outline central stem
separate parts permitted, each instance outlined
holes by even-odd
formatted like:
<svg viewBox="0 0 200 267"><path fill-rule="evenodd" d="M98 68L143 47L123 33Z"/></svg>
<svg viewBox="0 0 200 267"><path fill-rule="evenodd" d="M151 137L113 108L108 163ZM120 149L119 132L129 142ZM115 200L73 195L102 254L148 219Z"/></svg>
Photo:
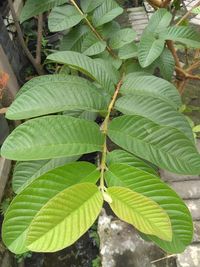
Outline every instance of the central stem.
<svg viewBox="0 0 200 267"><path fill-rule="evenodd" d="M108 107L108 111L106 116L102 125L102 131L104 135L104 142L103 146L101 162L100 167L101 172L100 181L100 190L103 191L105 190L104 181L104 173L107 167L106 168L106 163L107 147L107 143L108 125L109 121L111 112L113 108L117 97L120 89L122 85L122 78L118 83L116 87L115 91L112 97L112 99Z"/></svg>

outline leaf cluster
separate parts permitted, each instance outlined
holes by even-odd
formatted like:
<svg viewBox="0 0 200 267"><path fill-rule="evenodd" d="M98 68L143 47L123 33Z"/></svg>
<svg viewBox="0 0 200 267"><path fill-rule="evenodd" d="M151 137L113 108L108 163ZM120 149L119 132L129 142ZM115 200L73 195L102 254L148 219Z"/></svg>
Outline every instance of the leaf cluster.
<svg viewBox="0 0 200 267"><path fill-rule="evenodd" d="M188 121L179 110L182 104L180 96L171 81L174 68L174 60L166 45L166 40L172 40L193 48L200 47L200 36L189 27L170 26L172 16L166 9L159 9L152 17L139 43L135 42L136 33L130 28L122 28L114 19L124 11L114 0L80 0L80 6L73 5L74 1L47 0L43 1L27 0L21 15L22 22L42 12L51 10L48 19L49 31L66 31L58 51L48 56L48 60L69 68L69 72L33 78L22 87L6 114L9 120L27 120L14 130L3 144L1 151L2 156L17 161L13 176L13 189L17 195L10 205L6 213L3 225L3 240L11 251L18 254L28 251L53 252L71 245L92 226L99 214L104 201L108 202L111 208L119 218L129 223L168 253L181 253L191 241L193 232L192 219L187 207L177 194L160 179L157 167L181 174L200 174L200 156L197 152L193 133ZM100 166L84 161L77 161L81 156L93 152L101 153L102 157ZM109 150L107 141L108 137L118 149ZM158 66L163 78L151 75ZM95 122L97 115L103 122L102 126Z"/></svg>

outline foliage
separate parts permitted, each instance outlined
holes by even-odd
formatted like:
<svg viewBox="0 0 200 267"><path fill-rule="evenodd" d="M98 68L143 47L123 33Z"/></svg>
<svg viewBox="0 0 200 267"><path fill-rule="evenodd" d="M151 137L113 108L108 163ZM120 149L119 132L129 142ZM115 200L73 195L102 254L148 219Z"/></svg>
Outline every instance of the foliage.
<svg viewBox="0 0 200 267"><path fill-rule="evenodd" d="M18 161L14 171L13 188L17 195L11 203L5 216L2 233L4 242L12 252L20 254L30 251L54 252L69 246L88 230L97 219L104 201L108 203L117 216L132 225L168 253L181 253L192 240L193 229L191 216L185 204L170 187L160 180L157 170L158 167L181 174L200 174L200 156L196 148L193 132L187 118L180 112L181 98L171 81L175 63L170 51L165 44L168 39L189 47L200 48L200 35L189 27L177 26L169 26L173 16L165 9L160 9L153 15L138 44L134 42L136 34L131 28L121 29L119 24L112 20L122 13L123 9L113 0L81 1L80 7L73 1L57 1L53 0L37 1L28 0L22 12L21 22L44 11L51 10L48 23L50 31L66 31L59 50L48 56L47 61L61 65L61 73L33 78L22 87L15 100L8 109L6 117L13 120L28 120L14 130L2 145L1 156ZM99 166L83 161L76 162L82 155L99 151L102 156ZM151 75L158 66L162 78ZM95 120L97 116L104 122L100 126ZM113 143L110 148L107 141L108 137ZM122 149L113 149L113 145L120 147ZM98 260L92 264L98 267ZM66 2L71 2L66 5L60 6Z"/></svg>

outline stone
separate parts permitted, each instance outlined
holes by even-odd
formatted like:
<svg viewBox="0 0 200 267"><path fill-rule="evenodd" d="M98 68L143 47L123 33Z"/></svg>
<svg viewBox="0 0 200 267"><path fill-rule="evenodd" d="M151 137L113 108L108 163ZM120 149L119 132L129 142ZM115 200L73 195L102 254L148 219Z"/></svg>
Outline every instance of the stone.
<svg viewBox="0 0 200 267"><path fill-rule="evenodd" d="M178 254L177 257L177 267L199 267L200 265L200 244L196 244L194 245L190 245L182 254Z"/></svg>
<svg viewBox="0 0 200 267"><path fill-rule="evenodd" d="M195 221L193 222L194 226L194 231L193 242L198 243L196 242L200 242L200 221Z"/></svg>
<svg viewBox="0 0 200 267"><path fill-rule="evenodd" d="M170 184L177 193L184 199L195 199L199 198L200 200L200 179L198 180L185 181L175 182L171 182Z"/></svg>
<svg viewBox="0 0 200 267"><path fill-rule="evenodd" d="M108 216L104 209L99 217L98 226L98 231L100 239L100 251L102 262L102 267L176 267L175 258L171 257L166 259L163 251L151 242L144 241L138 234L136 230L130 225L112 216L113 215Z"/></svg>
<svg viewBox="0 0 200 267"><path fill-rule="evenodd" d="M194 199L190 200L185 200L185 202L189 209L192 215L193 220L200 220L200 199Z"/></svg>
<svg viewBox="0 0 200 267"><path fill-rule="evenodd" d="M170 171L164 170L160 170L160 175L164 181L170 182L175 181L183 181L196 180L200 180L200 179L199 175L181 175L169 172Z"/></svg>

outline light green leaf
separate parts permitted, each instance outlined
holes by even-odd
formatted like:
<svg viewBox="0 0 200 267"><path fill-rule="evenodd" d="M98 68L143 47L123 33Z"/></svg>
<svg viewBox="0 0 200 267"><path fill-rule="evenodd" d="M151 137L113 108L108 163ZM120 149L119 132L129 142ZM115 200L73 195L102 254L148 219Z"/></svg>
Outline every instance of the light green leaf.
<svg viewBox="0 0 200 267"><path fill-rule="evenodd" d="M172 19L172 14L169 12L164 8L160 8L152 15L149 21L148 25L145 30L147 30L151 32L156 33L161 32L161 31L169 26Z"/></svg>
<svg viewBox="0 0 200 267"><path fill-rule="evenodd" d="M62 31L70 28L78 24L84 17L84 16L79 13L76 8L70 5L65 5L65 6L53 8L49 16L48 21L48 25L50 32Z"/></svg>
<svg viewBox="0 0 200 267"><path fill-rule="evenodd" d="M148 66L154 62L161 54L164 48L165 42L165 41L154 36L151 32L145 31L144 31L141 37L140 43L139 44L138 57L140 65L144 68Z"/></svg>
<svg viewBox="0 0 200 267"><path fill-rule="evenodd" d="M194 143L194 139L193 135L192 130L185 116L177 111L170 105L166 102L156 97L149 96L145 95L127 95L122 97L121 97L116 101L115 108L124 114L129 115L140 115L147 118L160 125L165 126L170 126L179 130L185 135Z"/></svg>
<svg viewBox="0 0 200 267"><path fill-rule="evenodd" d="M88 13L92 11L96 8L105 1L103 0L82 0L80 1L81 7L84 13Z"/></svg>
<svg viewBox="0 0 200 267"><path fill-rule="evenodd" d="M194 133L196 133L200 132L200 125L197 125L192 128L192 129Z"/></svg>
<svg viewBox="0 0 200 267"><path fill-rule="evenodd" d="M6 114L6 118L13 120L17 120L40 116L42 115L54 113L66 110L78 110L76 109L87 111L105 111L107 108L107 102L106 97L104 97L92 83L81 77L57 74L53 75L47 75L34 78L28 82L21 88L20 93L11 105L8 110Z"/></svg>
<svg viewBox="0 0 200 267"><path fill-rule="evenodd" d="M102 194L98 189L96 185L89 183L84 183L82 184L74 185L62 191L52 198L47 203L37 214L31 223L28 231L27 242L27 246L29 250L37 252L55 252L71 245L78 239L90 228L97 218L101 210L103 202Z"/></svg>
<svg viewBox="0 0 200 267"><path fill-rule="evenodd" d="M17 162L14 168L13 175L12 186L13 190L17 195L34 180L45 173L58 167L62 166L67 163L76 161L80 156L75 156L73 157L69 157L53 159L37 161L31 161Z"/></svg>
<svg viewBox="0 0 200 267"><path fill-rule="evenodd" d="M77 46L81 46L84 38L89 30L88 26L84 25L78 25L78 27L75 27L70 30L70 32L65 35L61 41L60 46L60 50L63 51L67 51L71 50L73 51L77 51L76 48ZM77 45L80 43L81 43L81 45Z"/></svg>
<svg viewBox="0 0 200 267"><path fill-rule="evenodd" d="M192 13L196 14L200 14L200 6L197 7L192 10Z"/></svg>
<svg viewBox="0 0 200 267"><path fill-rule="evenodd" d="M181 98L175 86L172 84L160 78L142 73L142 74L135 72L136 73L131 73L126 76L125 76L122 87L121 86L120 92L125 95L136 95L157 97L159 99L166 102L170 105L174 107L175 111L176 110L182 105Z"/></svg>
<svg viewBox="0 0 200 267"><path fill-rule="evenodd" d="M124 60L135 57L138 57L138 46L134 43L130 43L132 44L128 44L124 46L120 49L119 50L118 55L120 59L124 59Z"/></svg>
<svg viewBox="0 0 200 267"><path fill-rule="evenodd" d="M155 61L155 65L160 69L161 74L163 77L165 79L169 81L173 80L172 79L173 74L175 67L175 61L173 56L169 49L165 48L159 58Z"/></svg>
<svg viewBox="0 0 200 267"><path fill-rule="evenodd" d="M113 164L116 163L121 163L129 165L135 167L152 174L157 175L158 171L152 164L148 163L145 161L123 150L117 149L110 152L107 155L107 162L108 166Z"/></svg>
<svg viewBox="0 0 200 267"><path fill-rule="evenodd" d="M63 52L59 52L52 54L47 57L48 59L62 64L66 64L73 68L77 69L87 75L92 79L98 82L98 83L102 85L102 87L111 93L113 93L114 89L114 85L112 81L107 73L103 67L92 59L82 54L75 52L69 51L65 51Z"/></svg>
<svg viewBox="0 0 200 267"><path fill-rule="evenodd" d="M200 174L200 156L194 144L180 131L168 126L160 126L148 119L141 116L135 115L126 115L117 118L113 120L110 124L108 133L111 140L119 146L128 151L146 160L151 162L160 167L168 170L172 172L183 174Z"/></svg>
<svg viewBox="0 0 200 267"><path fill-rule="evenodd" d="M123 13L123 9L113 0L104 0L104 2L97 8L95 10L93 14L93 22L95 27L98 27L106 23L111 21L118 16Z"/></svg>
<svg viewBox="0 0 200 267"><path fill-rule="evenodd" d="M88 33L83 40L82 45L82 50L83 54L88 55L86 56L91 56L96 55L103 52L105 50L106 46L106 42L102 41L99 41L96 36L92 33Z"/></svg>
<svg viewBox="0 0 200 267"><path fill-rule="evenodd" d="M23 8L20 17L20 21L21 23L28 19L41 13L43 13L47 11L56 6L58 6L68 2L68 0L42 0L44 1L38 0L27 0L24 7Z"/></svg>
<svg viewBox="0 0 200 267"><path fill-rule="evenodd" d="M103 136L100 131L99 127L96 123L68 116L56 115L55 116L51 116L34 119L28 121L16 128L9 136L4 143L1 149L1 155L6 158L16 160L23 161L36 160L78 155L97 151L101 151L103 142Z"/></svg>
<svg viewBox="0 0 200 267"><path fill-rule="evenodd" d="M109 204L115 214L121 219L133 225L140 231L147 234L155 235L164 240L171 241L172 237L172 231L170 222L169 217L165 211L155 202L139 193L131 191L130 189L121 187L110 187L107 191L109 195L110 195L112 199L112 203Z"/></svg>
<svg viewBox="0 0 200 267"><path fill-rule="evenodd" d="M188 47L196 48L200 48L200 34L192 28L184 26L170 26L172 27L168 27L168 29L164 31L159 34L159 38L161 38L165 40L171 40L175 42L179 42L184 44Z"/></svg>
<svg viewBox="0 0 200 267"><path fill-rule="evenodd" d="M106 174L106 181L109 187L112 186L119 186L126 187L130 189L151 199L159 204L167 213L169 215L172 226L172 241L170 242L161 240L161 239L152 236L148 236L148 238L152 239L156 244L169 253L180 253L184 251L186 247L190 244L192 240L193 230L193 225L191 216L189 211L185 204L175 192L158 177L133 166L129 166L124 164L112 164Z"/></svg>
<svg viewBox="0 0 200 267"><path fill-rule="evenodd" d="M133 42L136 36L136 32L134 31L130 28L125 28L120 30L119 31L115 33L117 34L112 34L110 39L109 44L113 49L118 49L129 43Z"/></svg>
<svg viewBox="0 0 200 267"><path fill-rule="evenodd" d="M64 190L73 185L86 182L92 183L96 183L97 179L98 179L100 174L95 165L85 162L77 162L75 163L71 163L53 170L43 175L35 180L24 190L18 195L14 199L8 209L5 216L2 229L3 239L4 242L9 249L11 251L16 254L21 254L28 250L26 246L27 231L32 221L39 211L53 198Z"/></svg>

